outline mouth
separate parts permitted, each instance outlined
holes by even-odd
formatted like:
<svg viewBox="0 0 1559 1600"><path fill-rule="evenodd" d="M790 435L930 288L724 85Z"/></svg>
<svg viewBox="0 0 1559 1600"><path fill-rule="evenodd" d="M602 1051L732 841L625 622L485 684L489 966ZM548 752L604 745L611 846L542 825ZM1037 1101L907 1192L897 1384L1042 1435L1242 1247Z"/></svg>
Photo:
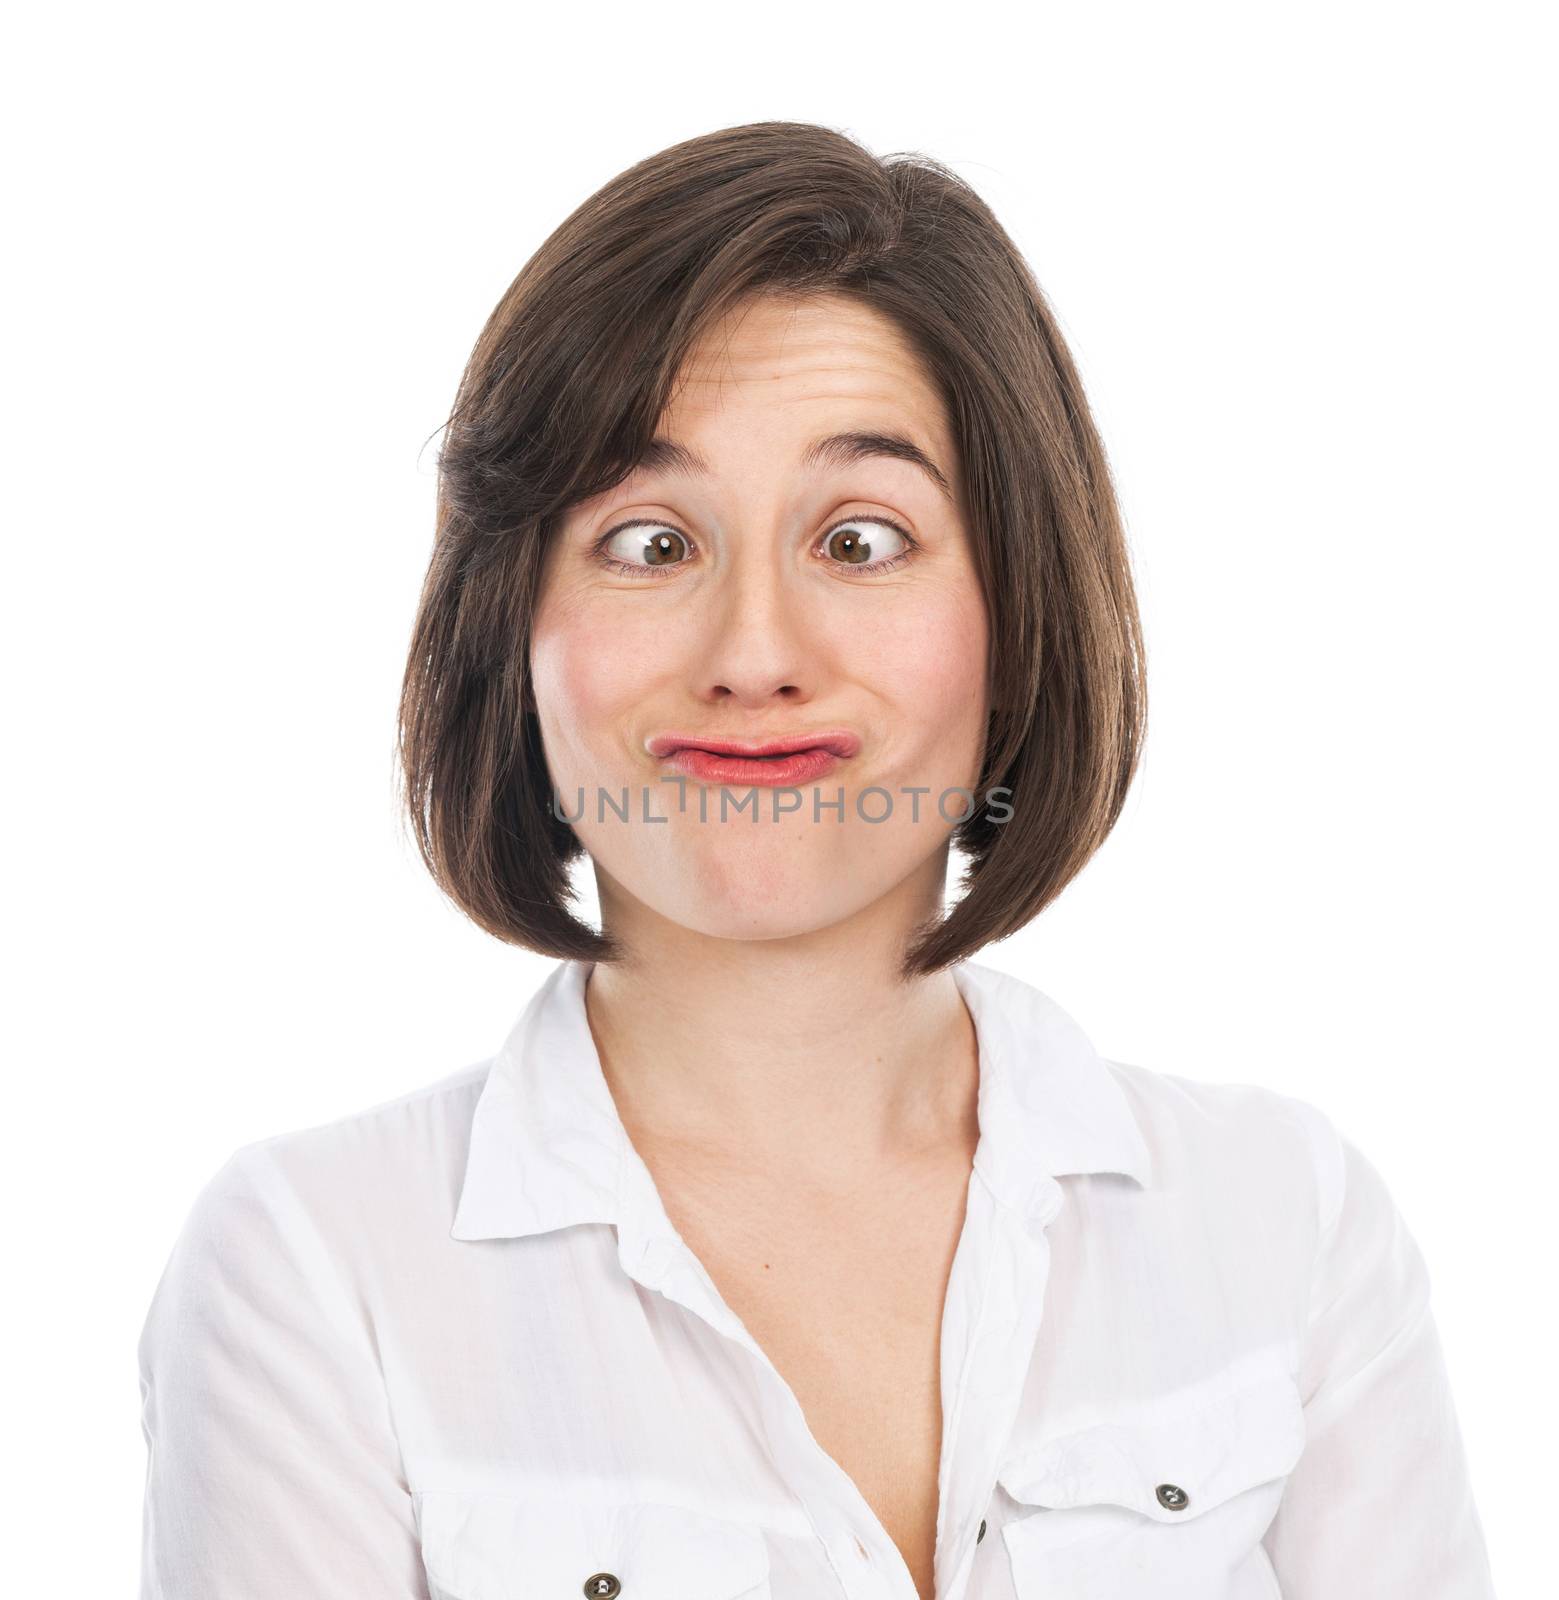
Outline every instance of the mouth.
<svg viewBox="0 0 1559 1600"><path fill-rule="evenodd" d="M776 760L811 750L822 750L840 758L849 758L858 752L861 740L855 735L841 729L821 733L759 742L707 739L691 735L669 734L652 737L645 746L651 755L664 758L685 750L701 751L713 755L746 760Z"/></svg>
<svg viewBox="0 0 1559 1600"><path fill-rule="evenodd" d="M696 735L670 734L657 736L647 741L646 749L670 768L696 780L712 784L771 787L791 787L814 781L860 751L860 738L844 729L759 741L708 739Z"/></svg>

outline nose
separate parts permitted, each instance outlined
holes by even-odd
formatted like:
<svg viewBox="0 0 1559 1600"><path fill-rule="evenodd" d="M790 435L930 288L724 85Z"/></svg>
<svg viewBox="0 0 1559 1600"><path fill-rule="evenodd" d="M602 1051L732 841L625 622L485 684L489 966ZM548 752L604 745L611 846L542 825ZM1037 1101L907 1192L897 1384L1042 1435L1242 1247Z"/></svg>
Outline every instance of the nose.
<svg viewBox="0 0 1559 1600"><path fill-rule="evenodd" d="M750 559L735 561L712 596L694 659L695 693L709 702L727 700L756 709L776 698L792 703L804 703L813 696L827 656L816 626L817 608L797 575L786 571L766 546L763 555L749 545Z"/></svg>

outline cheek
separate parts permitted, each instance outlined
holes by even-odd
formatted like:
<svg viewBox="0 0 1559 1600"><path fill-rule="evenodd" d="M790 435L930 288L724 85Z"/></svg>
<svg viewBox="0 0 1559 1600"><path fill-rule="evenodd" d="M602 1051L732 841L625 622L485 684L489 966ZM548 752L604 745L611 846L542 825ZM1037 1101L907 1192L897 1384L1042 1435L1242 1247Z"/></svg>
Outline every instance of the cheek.
<svg viewBox="0 0 1559 1600"><path fill-rule="evenodd" d="M600 751L642 690L642 681L631 666L641 645L625 635L620 618L609 619L586 608L551 607L538 613L531 646L530 665L538 716L549 757L555 760L554 775L559 781L577 781L580 774L571 771L566 780L558 765L574 766L572 758Z"/></svg>
<svg viewBox="0 0 1559 1600"><path fill-rule="evenodd" d="M907 730L921 753L930 752L940 765L964 764L983 734L985 721L987 628L983 604L977 590L961 588L930 597L899 625L879 627L874 633L871 657L879 694L896 709L900 727Z"/></svg>

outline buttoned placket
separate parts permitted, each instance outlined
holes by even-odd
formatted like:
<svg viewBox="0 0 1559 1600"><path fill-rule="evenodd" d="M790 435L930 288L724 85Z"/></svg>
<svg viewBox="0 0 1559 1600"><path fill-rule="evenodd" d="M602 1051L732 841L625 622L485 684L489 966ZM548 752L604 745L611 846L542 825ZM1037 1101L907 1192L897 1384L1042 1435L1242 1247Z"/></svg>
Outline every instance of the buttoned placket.
<svg viewBox="0 0 1559 1600"><path fill-rule="evenodd" d="M935 1585L937 1600L960 1600L965 1593L999 1466L1008 1447L1043 1318L1051 1257L1048 1230L1065 1205L1065 1191L1054 1177L1040 1176L1022 1207L1014 1207L987 1187L977 1166L970 1191L966 1233L989 1242L988 1260L978 1282L956 1255L944 1312L942 1339L943 1454L940 1469Z"/></svg>
<svg viewBox="0 0 1559 1600"><path fill-rule="evenodd" d="M1018 1208L992 1193L977 1165L971 1175L964 1222L950 1274L941 1327L940 1384L944 1427L939 1464L935 1584L938 1600L960 1600L967 1587L978 1535L1020 1400L1042 1314L1050 1255L1046 1231L1064 1203L1064 1193L1053 1177L1038 1179L1026 1205ZM719 1292L708 1272L669 1221L647 1166L625 1137L619 1151L617 1240L619 1265L634 1281L674 1302L747 1352L754 1366L765 1430L774 1458L795 1490L848 1600L917 1600L913 1579L900 1551L853 1480L817 1440L794 1391Z"/></svg>

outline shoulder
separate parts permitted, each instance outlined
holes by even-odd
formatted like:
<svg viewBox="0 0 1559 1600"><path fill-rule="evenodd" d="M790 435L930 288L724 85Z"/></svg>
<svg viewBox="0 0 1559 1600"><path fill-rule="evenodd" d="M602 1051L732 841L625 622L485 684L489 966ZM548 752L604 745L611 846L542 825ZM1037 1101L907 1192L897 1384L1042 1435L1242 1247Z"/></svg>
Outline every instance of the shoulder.
<svg viewBox="0 0 1559 1600"><path fill-rule="evenodd" d="M331 1172L339 1178L348 1170L362 1177L386 1179L405 1175L406 1164L439 1165L442 1158L462 1155L474 1111L493 1063L490 1059L461 1068L417 1089L333 1119L263 1137L235 1149L228 1161L241 1168L273 1167L302 1184Z"/></svg>
<svg viewBox="0 0 1559 1600"><path fill-rule="evenodd" d="M205 1470L200 1451L276 1412L326 1406L339 1418L350 1397L373 1413L381 1405L378 1333L384 1308L415 1302L452 1216L451 1179L489 1063L454 1071L424 1088L326 1122L253 1141L234 1150L195 1192L149 1299L137 1343L144 1417L162 1452L189 1452L191 1475Z"/></svg>
<svg viewBox="0 0 1559 1600"><path fill-rule="evenodd" d="M1166 1184L1214 1188L1225 1198L1242 1191L1259 1191L1278 1199L1303 1200L1317 1234L1336 1220L1344 1194L1347 1143L1331 1117L1312 1101L1247 1081L1201 1079L1114 1060L1102 1060L1102 1066L1124 1095L1152 1153L1155 1171Z"/></svg>
<svg viewBox="0 0 1559 1600"><path fill-rule="evenodd" d="M397 1194L404 1199L444 1184L451 1173L462 1171L475 1109L493 1063L489 1060L459 1069L416 1090L327 1121L273 1134L243 1145L230 1155L226 1169L236 1181L264 1174L324 1210L349 1204L354 1211L367 1212L369 1201L393 1205Z"/></svg>
<svg viewBox="0 0 1559 1600"><path fill-rule="evenodd" d="M959 980L981 1005L992 1004L1021 1050L1063 1064L1047 1082L1073 1096L1107 1127L1129 1117L1148 1152L1152 1188L1169 1204L1204 1209L1248 1200L1307 1214L1312 1239L1335 1221L1342 1203L1351 1149L1327 1113L1310 1101L1254 1082L1204 1079L1103 1057L1078 1022L1051 996L1018 976L981 963L965 962Z"/></svg>
<svg viewBox="0 0 1559 1600"><path fill-rule="evenodd" d="M283 1272L342 1281L392 1271L398 1239L408 1248L419 1238L445 1238L453 1218L474 1112L493 1062L488 1060L453 1071L421 1088L334 1119L263 1137L235 1148L195 1192L172 1251L167 1272L196 1281L226 1280L237 1285L258 1274Z"/></svg>

